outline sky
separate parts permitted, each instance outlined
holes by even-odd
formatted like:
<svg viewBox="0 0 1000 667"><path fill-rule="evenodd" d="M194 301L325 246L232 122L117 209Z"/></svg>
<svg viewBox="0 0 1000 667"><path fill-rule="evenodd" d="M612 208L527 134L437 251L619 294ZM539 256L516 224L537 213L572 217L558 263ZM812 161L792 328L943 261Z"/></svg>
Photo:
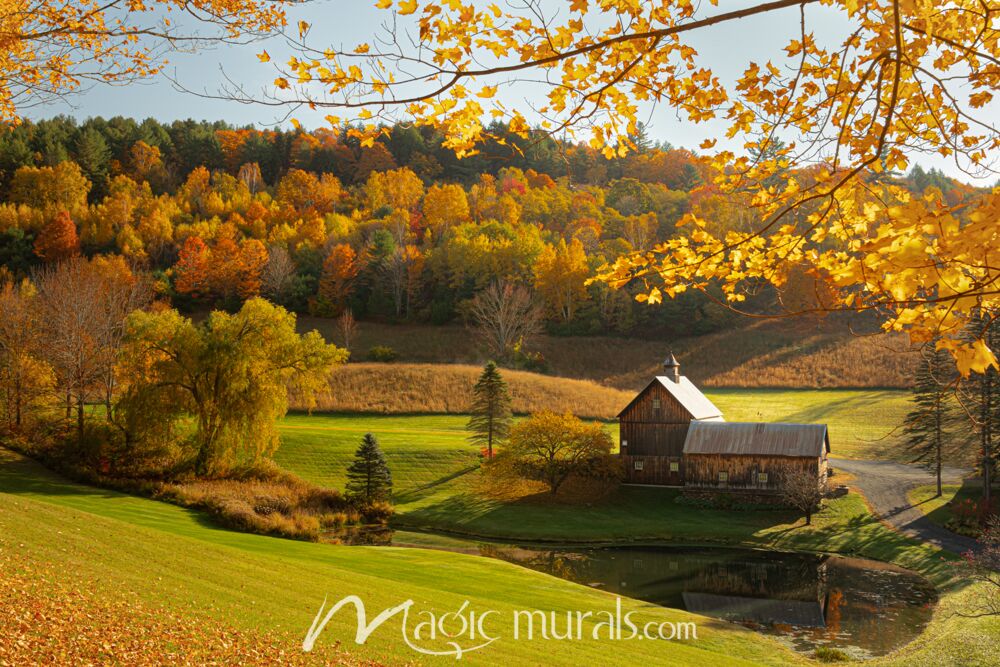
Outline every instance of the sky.
<svg viewBox="0 0 1000 667"><path fill-rule="evenodd" d="M164 76L148 81L121 86L97 86L53 104L32 108L25 115L36 120L64 113L82 120L92 116L128 116L140 119L150 117L166 123L177 119L224 120L235 125L254 125L258 127L289 126L285 111L259 105L204 98L180 90ZM740 76L748 62L784 62L783 46L799 32L799 8L789 8L764 16L739 20L693 33L688 42L698 50L704 64L713 70L727 85ZM276 60L284 60L288 53L283 44L265 42L241 46L219 46L197 52L172 54L166 73L189 90L218 95L227 77L240 82L252 93L267 88L276 75L271 65L260 64L255 54L266 48ZM290 12L291 26L301 18L313 24L309 42L349 49L360 43L371 41L388 14L374 8L374 0L314 0ZM722 121L695 124L678 118L672 110L663 106L650 110L645 119L652 139L695 150L704 139L720 138L727 125ZM832 9L813 5L807 9L807 27L820 43L839 43L848 30L847 19ZM961 180L982 185L996 183L996 176L976 181L959 171L950 160L923 155L914 159L925 168L935 167ZM501 101L524 108L538 93L528 89L501 90ZM331 110L299 110L294 115L306 129L324 126L323 116ZM718 11L734 9L748 2L727 0ZM715 146L741 152L741 147L721 141ZM548 0L552 8L565 4L562 0ZM1000 114L1000 106L995 105L986 112Z"/></svg>

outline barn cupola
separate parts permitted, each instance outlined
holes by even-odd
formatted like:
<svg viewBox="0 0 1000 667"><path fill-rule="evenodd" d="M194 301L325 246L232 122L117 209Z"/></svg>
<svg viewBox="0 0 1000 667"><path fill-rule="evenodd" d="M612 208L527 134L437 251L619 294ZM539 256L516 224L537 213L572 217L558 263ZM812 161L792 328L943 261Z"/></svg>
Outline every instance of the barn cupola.
<svg viewBox="0 0 1000 667"><path fill-rule="evenodd" d="M674 383L680 383L680 365L672 353L671 351L663 364L666 377Z"/></svg>

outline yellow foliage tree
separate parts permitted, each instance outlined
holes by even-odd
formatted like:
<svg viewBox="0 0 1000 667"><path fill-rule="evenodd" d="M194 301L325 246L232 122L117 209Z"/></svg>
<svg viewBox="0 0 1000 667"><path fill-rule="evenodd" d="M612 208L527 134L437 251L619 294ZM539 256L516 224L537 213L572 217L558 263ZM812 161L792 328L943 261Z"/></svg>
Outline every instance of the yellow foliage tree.
<svg viewBox="0 0 1000 667"><path fill-rule="evenodd" d="M580 240L573 238L568 245L562 238L556 246L546 245L535 264L535 287L553 313L563 321L568 322L572 320L580 302L587 298L586 284L590 274L585 250Z"/></svg>
<svg viewBox="0 0 1000 667"><path fill-rule="evenodd" d="M469 204L464 190L461 186L454 184L435 184L428 189L423 202L423 212L425 225L439 238L449 227L466 222L469 218Z"/></svg>

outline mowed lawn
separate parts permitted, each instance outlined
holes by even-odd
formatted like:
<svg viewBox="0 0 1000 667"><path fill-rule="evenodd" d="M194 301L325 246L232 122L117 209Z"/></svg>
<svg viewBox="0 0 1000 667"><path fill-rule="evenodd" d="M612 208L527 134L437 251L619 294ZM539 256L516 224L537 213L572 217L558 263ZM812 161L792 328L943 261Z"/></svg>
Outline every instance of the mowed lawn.
<svg viewBox="0 0 1000 667"><path fill-rule="evenodd" d="M910 407L910 392L899 390L798 390L773 389L708 389L704 392L719 407L727 421L756 421L806 423L826 423L829 427L832 453L835 457L903 460L901 426Z"/></svg>
<svg viewBox="0 0 1000 667"><path fill-rule="evenodd" d="M362 438L368 431L375 434L389 461L396 491L405 491L440 482L449 477L471 470L478 463L478 450L469 444L465 428L468 418L460 415L385 416L379 415L293 414L286 417L281 424L281 445L275 456L277 464L312 482L343 489L347 469Z"/></svg>

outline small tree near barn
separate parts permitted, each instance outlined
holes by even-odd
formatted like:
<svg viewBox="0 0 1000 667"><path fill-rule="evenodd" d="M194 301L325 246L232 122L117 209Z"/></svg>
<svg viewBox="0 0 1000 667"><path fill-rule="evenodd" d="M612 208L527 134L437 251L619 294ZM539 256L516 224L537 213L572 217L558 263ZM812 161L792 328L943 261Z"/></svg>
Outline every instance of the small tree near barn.
<svg viewBox="0 0 1000 667"><path fill-rule="evenodd" d="M392 478L387 463L376 438L372 433L366 433L361 444L356 452L354 460L348 468L346 490L348 496L361 499L370 502L387 499L392 487Z"/></svg>
<svg viewBox="0 0 1000 667"><path fill-rule="evenodd" d="M784 503L805 513L806 525L811 525L811 516L818 509L823 497L823 492L820 486L816 475L803 469L795 469L783 473L781 477L781 498Z"/></svg>
<svg viewBox="0 0 1000 667"><path fill-rule="evenodd" d="M480 377L473 388L473 396L470 408L471 416L467 425L471 442L487 448L487 458L492 459L494 445L507 439L510 433L512 416L511 407L511 400L506 383L503 379L495 362L491 361L486 364Z"/></svg>
<svg viewBox="0 0 1000 667"><path fill-rule="evenodd" d="M571 414L559 415L548 411L535 414L512 427L510 441L497 458L496 465L498 470L509 471L520 477L545 482L552 494L556 494L562 485L572 476L609 479L618 475L617 461L611 455L613 444L611 438L600 423L585 423Z"/></svg>

